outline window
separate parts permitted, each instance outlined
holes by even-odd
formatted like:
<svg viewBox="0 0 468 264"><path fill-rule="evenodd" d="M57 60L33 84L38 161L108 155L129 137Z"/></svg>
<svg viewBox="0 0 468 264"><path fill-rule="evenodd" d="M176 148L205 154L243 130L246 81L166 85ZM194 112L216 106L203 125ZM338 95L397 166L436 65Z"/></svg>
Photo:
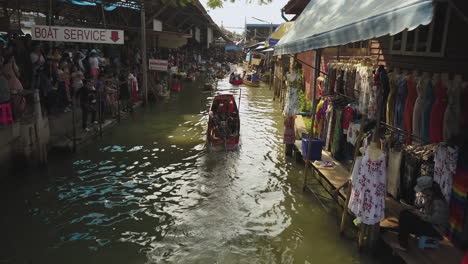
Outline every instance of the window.
<svg viewBox="0 0 468 264"><path fill-rule="evenodd" d="M356 42L347 44L347 48L368 48L368 41L360 41Z"/></svg>
<svg viewBox="0 0 468 264"><path fill-rule="evenodd" d="M450 9L448 3L444 2L437 2L435 5L435 14L432 22L428 25L424 26L420 26L414 30L410 31L406 30L391 37L390 50L392 54L429 56L443 56L444 54L447 36L448 26L450 18Z"/></svg>

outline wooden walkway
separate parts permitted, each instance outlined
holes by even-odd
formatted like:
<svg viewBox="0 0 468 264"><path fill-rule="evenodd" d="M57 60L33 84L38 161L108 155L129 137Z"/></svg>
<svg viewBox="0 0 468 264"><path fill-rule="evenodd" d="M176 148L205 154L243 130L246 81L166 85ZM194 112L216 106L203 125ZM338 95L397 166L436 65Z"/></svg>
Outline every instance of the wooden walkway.
<svg viewBox="0 0 468 264"><path fill-rule="evenodd" d="M462 251L455 247L446 239L442 240L440 249L422 249L418 248L417 241L414 237L410 241L410 247L408 251L394 250L394 254L397 255L408 264L457 264L461 263L463 256ZM347 182L350 178L350 173L348 169L332 158L331 154L326 151L322 151L322 160L332 162L336 165L332 167L322 167L317 165L310 161L305 161L310 163L312 177L308 176L306 181L305 188L310 188L309 183L314 177L336 201L339 205L343 207L346 197L346 192L344 188L340 190L339 195L332 195L335 190ZM380 226L385 229L398 228L398 217L400 212L404 209L402 205L389 196L386 200L386 214L387 218L380 223ZM397 232L383 231L381 237L384 242L391 247L397 240ZM302 142L298 139L295 143L295 155L302 155Z"/></svg>

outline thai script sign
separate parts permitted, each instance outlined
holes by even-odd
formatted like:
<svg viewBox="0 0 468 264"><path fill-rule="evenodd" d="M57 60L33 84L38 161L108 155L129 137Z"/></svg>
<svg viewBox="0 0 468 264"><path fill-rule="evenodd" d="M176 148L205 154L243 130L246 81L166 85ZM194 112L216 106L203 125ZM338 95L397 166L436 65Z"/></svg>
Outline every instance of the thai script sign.
<svg viewBox="0 0 468 264"><path fill-rule="evenodd" d="M168 69L168 62L167 60L149 59L149 70L162 71L167 71Z"/></svg>

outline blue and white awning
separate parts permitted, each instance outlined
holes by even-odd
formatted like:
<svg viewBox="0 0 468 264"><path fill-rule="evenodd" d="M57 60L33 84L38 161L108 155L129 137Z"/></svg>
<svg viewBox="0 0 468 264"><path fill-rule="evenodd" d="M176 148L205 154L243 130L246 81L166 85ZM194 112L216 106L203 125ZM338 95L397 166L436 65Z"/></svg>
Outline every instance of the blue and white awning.
<svg viewBox="0 0 468 264"><path fill-rule="evenodd" d="M359 41L380 37L386 35L394 35L406 29L412 30L421 25L427 25L432 21L433 13L433 0L311 0L307 6L298 18L293 26L281 39L275 47L275 55L292 54L303 52L309 50L342 45Z"/></svg>

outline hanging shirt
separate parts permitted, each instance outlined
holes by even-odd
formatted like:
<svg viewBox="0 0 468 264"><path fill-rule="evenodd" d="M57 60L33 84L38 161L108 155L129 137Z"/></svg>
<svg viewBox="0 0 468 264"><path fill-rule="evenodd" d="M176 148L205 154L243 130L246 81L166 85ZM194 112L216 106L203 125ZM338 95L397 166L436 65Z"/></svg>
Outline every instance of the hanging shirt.
<svg viewBox="0 0 468 264"><path fill-rule="evenodd" d="M90 68L93 69L98 69L99 67L99 61L97 57L90 57L88 61L89 61Z"/></svg>
<svg viewBox="0 0 468 264"><path fill-rule="evenodd" d="M353 108L352 108L348 106L344 108L343 112L342 125L343 133L346 134L347 134L349 126L353 119Z"/></svg>

